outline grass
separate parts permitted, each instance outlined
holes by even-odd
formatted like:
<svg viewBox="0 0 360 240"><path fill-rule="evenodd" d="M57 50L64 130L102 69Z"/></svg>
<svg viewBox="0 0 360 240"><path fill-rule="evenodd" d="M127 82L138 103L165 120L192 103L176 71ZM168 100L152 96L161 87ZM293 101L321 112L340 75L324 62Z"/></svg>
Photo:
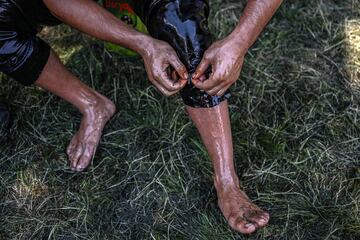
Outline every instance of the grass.
<svg viewBox="0 0 360 240"><path fill-rule="evenodd" d="M92 167L85 173L70 172L64 150L78 126L81 117L75 108L57 97L34 87L23 87L4 76L0 77L0 100L9 104L13 116L13 124L9 133L0 137L0 239L223 239L317 239L340 240L360 239L360 74L359 70L360 38L360 4L357 0L297 1L290 0L285 2L256 44L250 50L240 79L232 89L233 95L230 105L237 170L243 186L254 201L270 211L272 218L269 226L250 236L245 236L230 230L216 205L216 197L212 182L212 166L195 128L189 120L179 97L164 98L149 84L141 61L137 59L123 59L104 50L102 43L86 37L64 26L47 30L43 35L59 54L68 67L85 82L110 98L117 104L118 111L106 128ZM212 0L211 27L219 38L226 36L236 24L245 2Z"/></svg>

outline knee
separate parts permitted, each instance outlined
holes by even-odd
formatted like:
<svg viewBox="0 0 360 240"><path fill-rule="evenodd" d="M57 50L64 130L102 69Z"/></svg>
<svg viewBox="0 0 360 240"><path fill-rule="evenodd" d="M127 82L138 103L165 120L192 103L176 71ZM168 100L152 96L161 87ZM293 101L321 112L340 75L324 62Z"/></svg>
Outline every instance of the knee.
<svg viewBox="0 0 360 240"><path fill-rule="evenodd" d="M185 0L181 1L167 0L157 2L157 5L148 16L147 22L147 26L150 34L154 37L167 42L173 47L182 61L188 69L189 73L193 73L200 62L205 50L209 47L212 42L212 36L208 28L207 20L208 18L209 8L206 0L201 0L191 1Z"/></svg>
<svg viewBox="0 0 360 240"><path fill-rule="evenodd" d="M212 44L213 38L208 27L209 3L205 0L197 0L193 1L187 0L167 0L159 1L151 0L148 7L150 10L144 20L151 36L158 39L168 42L176 51L180 59L185 65L190 74L194 73L198 65L201 61L204 53L208 47ZM210 96L205 92L196 88L191 82L180 92L184 102L186 105L198 108L208 108L217 106L221 102L229 98L231 94L228 92L222 96ZM211 69L208 69L207 73L211 73Z"/></svg>

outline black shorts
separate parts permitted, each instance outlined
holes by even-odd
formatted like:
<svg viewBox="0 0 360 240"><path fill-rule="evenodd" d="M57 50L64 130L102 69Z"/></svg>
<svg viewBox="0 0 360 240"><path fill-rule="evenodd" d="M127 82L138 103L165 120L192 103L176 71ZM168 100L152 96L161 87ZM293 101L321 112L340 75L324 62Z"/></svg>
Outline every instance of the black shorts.
<svg viewBox="0 0 360 240"><path fill-rule="evenodd" d="M25 85L29 85L33 83L37 80L48 60L50 52L50 47L43 41L36 36L37 32L37 25L27 17L19 6L19 1L0 0L0 71L10 76L19 82Z"/></svg>

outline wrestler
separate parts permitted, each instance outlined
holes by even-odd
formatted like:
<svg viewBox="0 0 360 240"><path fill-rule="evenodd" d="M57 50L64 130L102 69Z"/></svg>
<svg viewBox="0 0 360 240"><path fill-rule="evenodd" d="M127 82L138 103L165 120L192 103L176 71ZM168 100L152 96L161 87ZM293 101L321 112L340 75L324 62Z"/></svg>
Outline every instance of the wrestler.
<svg viewBox="0 0 360 240"><path fill-rule="evenodd" d="M214 43L207 24L209 12L209 6L207 0L143 0L141 1L133 1L133 7L144 22L151 36L166 41L174 48L189 72L189 82L181 91L187 112L197 128L213 163L214 171L214 183L217 193L219 207L232 228L240 232L248 234L253 232L258 228L263 227L268 223L270 216L249 200L246 194L241 190L239 180L234 168L233 148L227 100L230 96L228 89L239 77L245 54L282 2L281 0L249 0L240 21L234 31L226 38Z"/></svg>
<svg viewBox="0 0 360 240"><path fill-rule="evenodd" d="M186 84L186 80L172 81L167 74L166 69L171 65L184 80L188 77L186 69L177 56L175 51L167 43L155 39L143 33L137 32L115 17L92 0L0 0L0 70L24 85L34 84L59 96L74 105L83 115L79 130L73 137L67 149L67 154L69 158L71 168L76 171L82 171L90 164L97 147L104 127L115 111L115 105L108 99L83 83L74 75L66 69L57 56L46 43L36 36L39 29L45 25L52 26L64 22L78 29L83 32L100 39L129 48L139 53L142 57L150 80L164 95L169 96L176 93ZM9 112L5 109L0 109L2 122L6 125Z"/></svg>
<svg viewBox="0 0 360 240"><path fill-rule="evenodd" d="M231 132L227 101L229 97L228 88L238 79L245 54L277 9L282 1L249 0L239 23L233 32L225 39L212 43L207 25L208 5L206 1L175 0L171 1L142 1L149 5L137 9L147 26L152 37L131 30L90 0L32 0L0 1L2 7L6 3L21 2L21 12L27 21L36 19L40 24L44 24L37 19L26 8L27 2L46 3L40 9L44 12L49 11L48 19L64 22L82 31L100 39L124 46L138 52L143 58L150 81L163 93L168 96L180 91L186 105L186 109L197 128L213 162L215 172L214 181L218 196L219 207L232 228L243 233L251 233L268 223L269 215L251 202L244 192L240 189L239 180L234 170ZM96 149L103 127L115 111L114 106L108 99L89 88L67 71L47 45L34 36L35 28L25 38L32 47L35 54L30 56L28 61L22 61L16 69L0 62L0 70L26 84L33 83L56 94L75 105L84 114L79 131L72 139L67 151L73 170L81 171L89 165ZM23 32L13 27L6 36L0 39L3 43L0 53L9 38L16 43L24 39L17 36L24 36ZM170 65L176 71L171 79L167 74ZM151 29L152 24L157 24L157 30ZM168 42L173 48L163 41L155 40L154 37ZM179 61L176 53L184 63L186 67ZM24 81L24 76L32 76ZM44 63L40 66L33 63Z"/></svg>

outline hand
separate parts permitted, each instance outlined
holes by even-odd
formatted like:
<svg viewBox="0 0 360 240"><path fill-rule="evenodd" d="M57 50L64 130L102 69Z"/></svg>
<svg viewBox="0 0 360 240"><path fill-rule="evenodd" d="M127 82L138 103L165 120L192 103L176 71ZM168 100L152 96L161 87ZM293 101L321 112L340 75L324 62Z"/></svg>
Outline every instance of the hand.
<svg viewBox="0 0 360 240"><path fill-rule="evenodd" d="M170 96L176 93L182 89L187 83L188 75L186 68L178 58L177 54L169 44L165 42L154 39L150 39L151 43L147 45L146 50L144 54L142 54L149 79L165 96ZM175 74L171 74L172 69L176 72L180 79L174 77L170 78L171 75L177 75Z"/></svg>
<svg viewBox="0 0 360 240"><path fill-rule="evenodd" d="M239 78L243 63L246 50L241 48L241 44L236 43L229 38L226 38L215 43L207 49L200 64L198 66L193 76L193 83L196 87L205 91L209 94L213 96L215 95L222 96L231 85ZM202 82L201 77L211 65L212 72L207 80L203 81Z"/></svg>

